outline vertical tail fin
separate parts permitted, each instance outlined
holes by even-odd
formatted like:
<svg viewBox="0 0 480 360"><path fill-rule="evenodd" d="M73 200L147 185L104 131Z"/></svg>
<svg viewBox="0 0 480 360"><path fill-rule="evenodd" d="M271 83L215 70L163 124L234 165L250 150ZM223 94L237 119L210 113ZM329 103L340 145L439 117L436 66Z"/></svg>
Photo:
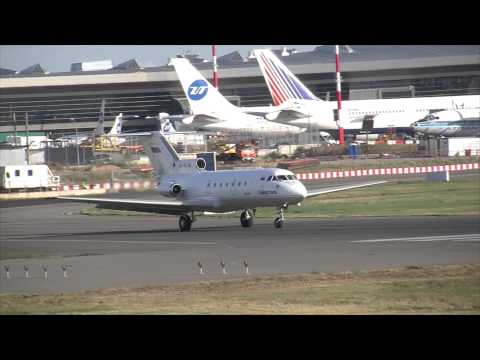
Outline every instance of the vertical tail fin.
<svg viewBox="0 0 480 360"><path fill-rule="evenodd" d="M130 134L133 135L139 135L139 141L143 146L145 152L149 158L150 162L154 169L157 179L163 175L169 175L190 174L205 170L206 162L202 159L180 159L176 151L160 131L154 131L154 132L139 134Z"/></svg>
<svg viewBox="0 0 480 360"><path fill-rule="evenodd" d="M139 140L143 147L157 176L159 175L175 173L176 167L175 163L179 161L179 157L175 150L160 132L156 131L146 136L139 136Z"/></svg>
<svg viewBox="0 0 480 360"><path fill-rule="evenodd" d="M270 49L255 49L254 53L266 82L273 99L274 105L279 105L288 100L293 99L321 100L314 95L277 57Z"/></svg>
<svg viewBox="0 0 480 360"><path fill-rule="evenodd" d="M98 120L97 127L95 133L96 136L100 136L104 134L104 119L105 103L106 103L105 99L102 99L100 111L100 115Z"/></svg>
<svg viewBox="0 0 480 360"><path fill-rule="evenodd" d="M194 115L231 112L242 112L238 108L229 102L215 87L211 85L199 71L185 58L173 58L169 61L173 64L189 103L191 111Z"/></svg>
<svg viewBox="0 0 480 360"><path fill-rule="evenodd" d="M120 113L120 114L116 116L114 123L109 133L111 135L117 135L121 133L123 122L123 113Z"/></svg>

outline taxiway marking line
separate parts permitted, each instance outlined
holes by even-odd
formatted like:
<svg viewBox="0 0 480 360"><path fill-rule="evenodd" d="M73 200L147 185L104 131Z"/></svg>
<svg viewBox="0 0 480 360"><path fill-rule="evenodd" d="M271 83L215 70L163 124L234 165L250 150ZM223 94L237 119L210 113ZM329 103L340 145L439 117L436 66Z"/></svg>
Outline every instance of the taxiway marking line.
<svg viewBox="0 0 480 360"><path fill-rule="evenodd" d="M350 243L369 243L392 242L422 242L445 241L480 241L480 234L463 234L461 235L434 236L424 237L397 238L372 239L366 240L358 240L350 241Z"/></svg>
<svg viewBox="0 0 480 360"><path fill-rule="evenodd" d="M79 242L102 243L109 243L132 244L148 244L171 245L216 245L216 242L185 242L163 241L133 241L111 240L90 240L70 239L66 240L48 239L17 239L13 240L0 240L0 243L7 242Z"/></svg>

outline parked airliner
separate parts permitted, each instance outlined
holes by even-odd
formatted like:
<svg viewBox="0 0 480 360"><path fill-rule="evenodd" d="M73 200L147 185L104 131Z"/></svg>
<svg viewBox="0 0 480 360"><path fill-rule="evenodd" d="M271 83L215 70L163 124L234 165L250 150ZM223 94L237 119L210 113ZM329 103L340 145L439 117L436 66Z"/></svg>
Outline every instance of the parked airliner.
<svg viewBox="0 0 480 360"><path fill-rule="evenodd" d="M57 139L57 141L76 144L80 144L92 138L92 133L88 133L82 132L83 133L65 135ZM121 113L115 117L114 123L107 135L111 136L114 135L118 135L122 132L123 120L123 114ZM104 136L103 129L103 116L101 116L98 121L96 130L95 131L95 136ZM125 141L125 139L112 137L117 144L119 144Z"/></svg>
<svg viewBox="0 0 480 360"><path fill-rule="evenodd" d="M157 181L156 190L162 195L172 199L153 198L148 200L135 199L90 198L62 197L58 199L81 202L94 203L101 208L158 213L162 214L179 215L179 225L180 231L190 231L192 223L196 220L194 212L205 212L222 213L236 211L241 211L240 222L243 227L252 227L256 208L263 207L277 207L279 216L274 221L275 228L281 228L284 223L284 212L289 206L301 203L304 199L322 194L368 186L384 183L386 181L377 181L345 186L330 187L315 191L308 192L304 185L288 170L273 168L267 168L232 170L205 171L206 164L203 158L188 160L181 160L174 149L160 132L137 134L147 154L154 169Z"/></svg>
<svg viewBox="0 0 480 360"><path fill-rule="evenodd" d="M278 58L270 49L256 49L254 53L266 82L275 106L269 107L263 107L241 108L246 112L264 115L267 120L298 126L330 130L338 128L334 114L337 108L337 101L325 101L315 96ZM432 112L441 110L480 109L480 95L470 95L466 96L449 96L391 99L357 100L342 101L341 124L347 133L358 133L362 128L363 119L372 118L375 132L379 133L390 131L393 127L400 131L409 132L411 124Z"/></svg>
<svg viewBox="0 0 480 360"><path fill-rule="evenodd" d="M433 113L428 115L423 119L411 125L414 132L427 136L460 137L476 137L480 136L480 110L458 110L456 111L442 111Z"/></svg>
<svg viewBox="0 0 480 360"><path fill-rule="evenodd" d="M182 121L184 125L189 125L196 130L208 130L230 132L249 132L263 134L273 134L284 133L296 134L304 132L305 129L286 124L281 124L269 121L263 117L245 113L242 110L231 103L213 86L204 77L186 58L173 58L169 61L174 67L183 89L189 102L190 110L192 115L184 117Z"/></svg>

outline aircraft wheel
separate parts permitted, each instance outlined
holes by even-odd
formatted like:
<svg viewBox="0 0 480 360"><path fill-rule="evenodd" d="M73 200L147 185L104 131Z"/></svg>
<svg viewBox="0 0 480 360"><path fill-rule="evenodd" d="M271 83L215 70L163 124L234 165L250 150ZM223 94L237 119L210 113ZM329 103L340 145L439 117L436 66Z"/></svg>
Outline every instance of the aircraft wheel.
<svg viewBox="0 0 480 360"><path fill-rule="evenodd" d="M188 215L181 215L179 219L179 225L180 231L190 231L191 229L192 220L191 219Z"/></svg>
<svg viewBox="0 0 480 360"><path fill-rule="evenodd" d="M243 211L241 214L240 219L242 227L246 227L247 228L252 226L253 224L253 219L254 219L251 213L247 211Z"/></svg>
<svg viewBox="0 0 480 360"><path fill-rule="evenodd" d="M276 228L281 228L283 227L284 221L280 218L276 218L274 222L275 229Z"/></svg>

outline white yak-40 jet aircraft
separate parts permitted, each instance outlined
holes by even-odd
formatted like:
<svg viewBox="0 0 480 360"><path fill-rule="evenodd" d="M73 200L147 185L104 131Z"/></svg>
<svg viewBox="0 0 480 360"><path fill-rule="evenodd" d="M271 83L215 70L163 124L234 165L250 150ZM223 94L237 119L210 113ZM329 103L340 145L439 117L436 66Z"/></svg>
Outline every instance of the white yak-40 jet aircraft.
<svg viewBox="0 0 480 360"><path fill-rule="evenodd" d="M246 131L255 133L264 134L286 133L295 134L301 133L307 130L292 125L275 123L267 120L262 116L244 113L242 110L231 103L213 86L204 77L186 58L173 58L169 61L174 67L190 106L191 116L183 117L183 124L188 125L198 130L207 130L231 132L242 132Z"/></svg>
<svg viewBox="0 0 480 360"><path fill-rule="evenodd" d="M279 215L274 222L275 228L281 228L284 223L284 211L292 204L298 204L307 198L333 192L374 185L386 182L378 181L326 188L316 191L308 192L305 187L295 176L292 172L283 169L269 168L209 171L205 170L205 162L202 158L187 160L181 160L174 149L160 132L140 133L139 139L143 146L155 171L157 183L156 189L162 195L170 198L160 197L156 199L127 199L59 197L59 199L97 204L99 208L146 212L173 215L179 215L179 225L180 231L189 231L195 218L195 212L207 212L222 213L236 211L241 211L240 222L243 227L252 227L255 209L261 207L277 207Z"/></svg>

